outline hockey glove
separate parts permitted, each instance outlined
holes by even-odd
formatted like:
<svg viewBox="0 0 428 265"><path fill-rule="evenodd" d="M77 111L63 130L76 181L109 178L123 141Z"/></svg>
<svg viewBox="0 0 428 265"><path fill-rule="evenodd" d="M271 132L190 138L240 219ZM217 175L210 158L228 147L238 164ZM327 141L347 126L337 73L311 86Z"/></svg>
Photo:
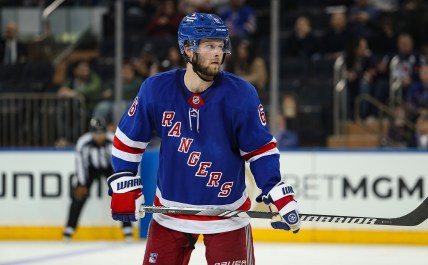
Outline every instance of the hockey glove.
<svg viewBox="0 0 428 265"><path fill-rule="evenodd" d="M281 229L288 230L292 229L293 233L297 233L300 229L301 222L300 222L298 205L294 198L295 194L292 187L284 182L280 182L276 185L275 185L267 195L261 195L257 197L256 201L260 202L262 201L268 205L273 203L278 210L281 216L276 216L271 219L271 224L274 229Z"/></svg>
<svg viewBox="0 0 428 265"><path fill-rule="evenodd" d="M142 192L142 185L140 176L136 176L131 172L122 172L111 175L107 180L109 188L108 192L111 197L111 207L112 217L114 220L126 222L137 221L139 218L139 211L140 205L144 204L144 196Z"/></svg>

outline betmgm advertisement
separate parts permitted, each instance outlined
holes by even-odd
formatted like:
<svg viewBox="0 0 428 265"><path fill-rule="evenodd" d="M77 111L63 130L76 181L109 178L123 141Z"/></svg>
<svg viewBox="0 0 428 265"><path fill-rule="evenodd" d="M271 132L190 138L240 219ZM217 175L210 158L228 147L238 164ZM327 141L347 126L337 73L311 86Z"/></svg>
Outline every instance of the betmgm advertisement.
<svg viewBox="0 0 428 265"><path fill-rule="evenodd" d="M394 218L410 213L428 196L428 182L427 171L428 152L386 151L284 151L281 154L281 171L283 179L293 186L301 213L387 218ZM0 154L1 165L0 170L0 239L61 239L63 228L65 224L71 199L72 188L76 180L74 173L74 151L43 150L19 151L2 150ZM300 232L296 234L271 229L269 219L252 219L255 240L264 241L299 242L328 242L428 244L428 221L413 227L372 225L359 218L330 222L308 218L303 224ZM111 200L107 194L106 181L96 182L92 186L89 198L81 214L76 234L85 239L117 239L121 238L120 223L111 220L109 204ZM249 173L247 179L248 191L253 203L252 210L270 211L267 206L254 202L260 191L255 185ZM97 231L98 237L92 238L90 231ZM148 175L141 171L142 176L156 178ZM26 231L26 233L16 233L16 231Z"/></svg>

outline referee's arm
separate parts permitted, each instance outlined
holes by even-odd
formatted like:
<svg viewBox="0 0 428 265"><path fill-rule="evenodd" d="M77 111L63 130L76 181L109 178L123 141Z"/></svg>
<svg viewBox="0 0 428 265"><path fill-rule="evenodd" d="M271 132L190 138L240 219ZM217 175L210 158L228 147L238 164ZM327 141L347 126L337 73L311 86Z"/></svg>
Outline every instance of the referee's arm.
<svg viewBox="0 0 428 265"><path fill-rule="evenodd" d="M75 155L76 155L75 159L76 167L76 171L78 183L79 186L85 186L87 182L88 176L88 167L87 162L84 162L89 160L88 154L84 155L84 148L88 142L86 135L83 137L81 137L77 143L76 148Z"/></svg>

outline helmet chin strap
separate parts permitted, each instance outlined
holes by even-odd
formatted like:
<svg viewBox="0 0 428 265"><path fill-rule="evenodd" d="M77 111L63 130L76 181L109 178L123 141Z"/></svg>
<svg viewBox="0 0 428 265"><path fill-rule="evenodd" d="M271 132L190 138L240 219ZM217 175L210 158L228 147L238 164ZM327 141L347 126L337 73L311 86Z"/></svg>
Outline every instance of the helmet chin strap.
<svg viewBox="0 0 428 265"><path fill-rule="evenodd" d="M192 60L189 60L189 61L192 66L193 71L199 76L199 78L206 82L213 82L217 75L215 75L211 78L213 79L208 79L202 76L202 74L200 72L199 66L197 65L198 55L197 53L194 53L194 56ZM223 59L222 57L221 65L222 65L225 59L225 54L223 54Z"/></svg>

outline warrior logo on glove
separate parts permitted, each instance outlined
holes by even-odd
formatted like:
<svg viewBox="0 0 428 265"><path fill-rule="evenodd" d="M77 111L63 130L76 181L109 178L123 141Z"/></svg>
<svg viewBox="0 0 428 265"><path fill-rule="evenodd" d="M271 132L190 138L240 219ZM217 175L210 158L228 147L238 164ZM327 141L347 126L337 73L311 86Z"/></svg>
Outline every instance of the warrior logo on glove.
<svg viewBox="0 0 428 265"><path fill-rule="evenodd" d="M294 191L292 187L290 186L286 186L282 188L282 191L284 195L294 194Z"/></svg>
<svg viewBox="0 0 428 265"><path fill-rule="evenodd" d="M117 182L117 191L122 190L127 188L131 188L140 186L142 185L141 180L141 178L136 179L130 180L125 181Z"/></svg>
<svg viewBox="0 0 428 265"><path fill-rule="evenodd" d="M107 180L109 187L108 193L112 197L111 202L111 210L113 219L115 220L127 222L136 221L139 219L139 209L142 204L144 204L144 196L142 192L142 182L140 177L135 175L131 172L121 172L111 175Z"/></svg>

